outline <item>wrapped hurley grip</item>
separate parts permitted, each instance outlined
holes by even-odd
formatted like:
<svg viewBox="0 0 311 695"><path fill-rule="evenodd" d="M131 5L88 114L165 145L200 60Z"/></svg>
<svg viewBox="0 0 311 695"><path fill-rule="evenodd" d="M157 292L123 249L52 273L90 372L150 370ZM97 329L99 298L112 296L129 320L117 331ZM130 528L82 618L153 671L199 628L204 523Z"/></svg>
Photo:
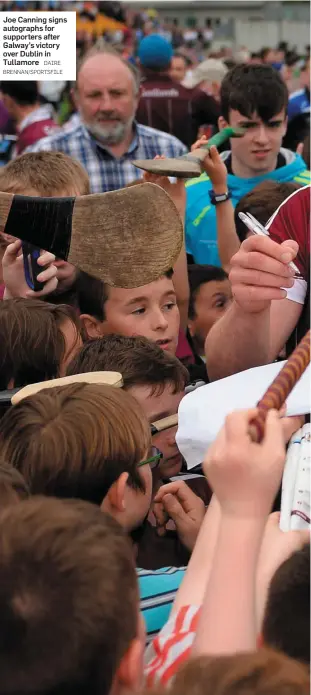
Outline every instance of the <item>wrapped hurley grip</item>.
<svg viewBox="0 0 311 695"><path fill-rule="evenodd" d="M273 409L279 410L285 402L288 396L300 378L310 362L310 330L309 330L289 358L284 366L271 384L262 398L257 404L259 411L258 415L250 424L250 433L253 440L259 442L262 440L264 434L265 422L268 410Z"/></svg>

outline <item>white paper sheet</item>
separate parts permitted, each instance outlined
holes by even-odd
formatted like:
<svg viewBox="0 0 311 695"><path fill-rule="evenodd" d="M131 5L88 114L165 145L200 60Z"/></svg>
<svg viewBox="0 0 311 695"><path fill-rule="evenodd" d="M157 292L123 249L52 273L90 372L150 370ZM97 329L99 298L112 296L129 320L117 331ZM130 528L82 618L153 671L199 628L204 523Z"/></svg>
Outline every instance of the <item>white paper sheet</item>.
<svg viewBox="0 0 311 695"><path fill-rule="evenodd" d="M176 440L179 448L187 463L187 468L191 469L202 462L205 452L216 437L227 415L234 410L254 407L285 363L285 361L247 370L204 386L185 396L181 402L178 414L178 428ZM310 410L310 381L311 375L310 364L289 396L287 402L287 415L307 414Z"/></svg>

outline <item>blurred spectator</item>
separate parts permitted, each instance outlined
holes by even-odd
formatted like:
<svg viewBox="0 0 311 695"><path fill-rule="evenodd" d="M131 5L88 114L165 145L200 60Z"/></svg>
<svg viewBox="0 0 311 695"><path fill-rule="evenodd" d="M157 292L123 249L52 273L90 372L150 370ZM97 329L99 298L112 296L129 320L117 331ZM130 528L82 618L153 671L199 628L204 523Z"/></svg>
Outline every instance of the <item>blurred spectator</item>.
<svg viewBox="0 0 311 695"><path fill-rule="evenodd" d="M37 83L33 81L2 81L0 86L3 103L15 124L17 129L18 137L16 144L16 155L20 154L29 146L35 143L46 136L57 127L54 117L54 112L50 104L40 105L40 98Z"/></svg>
<svg viewBox="0 0 311 695"><path fill-rule="evenodd" d="M118 189L143 175L132 163L133 159L153 158L160 153L168 157L182 156L186 150L180 141L168 134L136 123L135 118L139 89L139 77L136 70L114 51L95 51L86 56L80 67L74 92L74 97L82 122L74 129L44 139L34 147L34 151L54 150L63 152L72 156L80 161L89 174L91 186L91 192L95 193Z"/></svg>
<svg viewBox="0 0 311 695"><path fill-rule="evenodd" d="M310 122L310 57L306 62L300 75L301 88L290 95L288 106L288 126L287 133L284 140L284 144L291 149L296 149L299 143L303 142L309 132Z"/></svg>
<svg viewBox="0 0 311 695"><path fill-rule="evenodd" d="M220 114L218 105L214 99L200 91L191 91L171 79L169 72L173 51L171 45L161 36L154 34L143 39L139 47L138 55L143 75L141 87L141 95L137 112L137 120L141 123L175 135L189 148L196 138L200 126L206 124L216 126Z"/></svg>
<svg viewBox="0 0 311 695"><path fill-rule="evenodd" d="M182 83L185 79L188 67L188 62L186 58L183 54L179 53L175 53L171 60L171 64L169 73L170 77L173 81Z"/></svg>
<svg viewBox="0 0 311 695"><path fill-rule="evenodd" d="M193 88L198 87L207 94L214 97L218 102L221 83L228 71L227 68L221 60L210 58L200 63L192 72L191 76L185 79L183 83L185 87Z"/></svg>

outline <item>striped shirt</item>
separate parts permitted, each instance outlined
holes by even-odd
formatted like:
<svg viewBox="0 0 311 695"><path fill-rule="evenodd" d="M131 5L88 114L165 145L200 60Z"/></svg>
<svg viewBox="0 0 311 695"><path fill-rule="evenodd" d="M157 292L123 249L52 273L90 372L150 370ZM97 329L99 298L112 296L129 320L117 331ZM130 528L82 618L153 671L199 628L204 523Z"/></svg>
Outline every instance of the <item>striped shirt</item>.
<svg viewBox="0 0 311 695"><path fill-rule="evenodd" d="M113 154L91 135L82 123L72 130L64 131L49 137L44 138L26 150L30 152L49 151L60 151L80 161L88 173L92 193L98 193L110 191L122 188L136 179L142 178L143 174L142 170L138 169L133 165L132 160L139 159L152 159L157 155L164 155L169 158L179 157L187 152L186 147L176 138L169 134L135 123L133 139L126 153L117 159Z"/></svg>
<svg viewBox="0 0 311 695"><path fill-rule="evenodd" d="M147 642L157 635L167 622L176 594L185 575L185 568L168 567L157 570L149 570L137 569L137 573L140 592L140 609L144 617L146 628Z"/></svg>
<svg viewBox="0 0 311 695"><path fill-rule="evenodd" d="M159 634L147 648L145 654L145 667L144 671L145 681L145 685L149 688L160 685L165 686L169 685L176 674L181 665L189 658L196 633L200 612L200 608L196 606L184 606L177 613L173 615Z"/></svg>

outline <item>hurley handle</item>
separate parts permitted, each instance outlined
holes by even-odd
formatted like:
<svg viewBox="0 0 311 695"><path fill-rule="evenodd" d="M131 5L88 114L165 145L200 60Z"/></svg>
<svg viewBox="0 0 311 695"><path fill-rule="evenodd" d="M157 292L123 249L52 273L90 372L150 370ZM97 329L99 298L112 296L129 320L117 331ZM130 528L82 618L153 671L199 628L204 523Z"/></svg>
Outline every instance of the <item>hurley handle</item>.
<svg viewBox="0 0 311 695"><path fill-rule="evenodd" d="M240 128L226 127L211 137L206 144L201 145L200 147L209 150L211 146L216 146L217 148L221 146L227 139L232 138L242 137L246 131L244 128Z"/></svg>
<svg viewBox="0 0 311 695"><path fill-rule="evenodd" d="M262 439L264 434L265 422L268 410L273 409L280 410L286 399L300 378L310 362L310 330L309 330L289 358L284 366L271 384L262 398L256 405L259 410L258 415L254 418L250 424L250 433L253 440L259 443Z"/></svg>

